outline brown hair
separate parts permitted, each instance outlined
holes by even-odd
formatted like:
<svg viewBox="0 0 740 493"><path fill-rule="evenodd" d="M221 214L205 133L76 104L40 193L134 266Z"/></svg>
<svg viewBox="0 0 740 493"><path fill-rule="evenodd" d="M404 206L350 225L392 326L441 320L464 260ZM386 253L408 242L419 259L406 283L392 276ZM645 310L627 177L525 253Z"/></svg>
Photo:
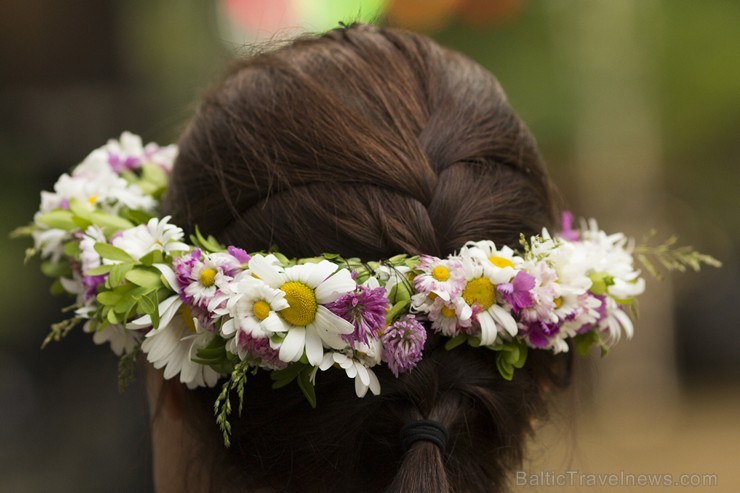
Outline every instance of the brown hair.
<svg viewBox="0 0 740 493"><path fill-rule="evenodd" d="M253 251L276 246L287 256L313 256L326 251L369 260L387 258L398 253L448 255L468 241L486 239L516 248L520 234L534 234L553 223L552 190L532 136L513 111L496 79L478 64L418 34L354 24L317 37L299 39L286 46L239 61L220 85L208 93L183 136L164 208L186 229L197 225L220 240ZM241 485L272 487L281 491L483 492L504 489L508 473L521 461L524 440L534 418L543 413L545 390L567 379L569 358L535 353L510 383L499 376L493 352L465 347L444 351L444 340L430 333L420 365L397 380L385 367L376 371L382 386L381 396L356 399L352 383L341 371L328 371L317 376L318 409L311 409L297 388L270 389L270 377L257 373L247 384L244 415L235 421L232 449L224 449L212 418L213 388L189 393L195 426L203 432L204 453L213 456L214 477L231 478L235 490ZM445 425L450 436L444 452L429 442L416 442L407 452L402 449L398 434L403 426L425 417Z"/></svg>

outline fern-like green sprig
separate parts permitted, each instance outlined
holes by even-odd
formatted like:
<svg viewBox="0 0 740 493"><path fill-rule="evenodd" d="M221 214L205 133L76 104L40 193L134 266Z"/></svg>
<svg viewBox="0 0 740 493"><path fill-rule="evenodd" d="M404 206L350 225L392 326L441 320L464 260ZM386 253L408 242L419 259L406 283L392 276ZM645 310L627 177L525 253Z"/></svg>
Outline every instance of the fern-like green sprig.
<svg viewBox="0 0 740 493"><path fill-rule="evenodd" d="M231 425L229 421L229 416L232 412L230 395L235 389L239 400L238 414L241 416L243 408L244 387L247 379L247 372L249 365L249 361L245 360L238 363L233 370L228 380L223 383L221 391L214 405L214 413L216 417L216 421L223 435L225 447L230 447Z"/></svg>
<svg viewBox="0 0 740 493"><path fill-rule="evenodd" d="M82 318L78 317L74 317L51 325L51 330L42 343L41 347L44 348L52 341L59 341L67 335L78 323L82 321Z"/></svg>
<svg viewBox="0 0 740 493"><path fill-rule="evenodd" d="M136 373L136 363L141 353L142 355L141 345L139 344L134 348L132 352L121 356L118 363L118 386L119 392L123 392L135 379Z"/></svg>
<svg viewBox="0 0 740 493"><path fill-rule="evenodd" d="M673 235L660 245L652 245L648 244L656 234L655 230L651 230L645 237L640 245L636 246L633 252L635 257L646 270L657 279L662 279L662 275L656 263L668 271L674 271L685 272L688 267L698 272L701 268L702 264L714 267L721 267L721 262L712 256L698 252L690 246L676 246L677 238Z"/></svg>

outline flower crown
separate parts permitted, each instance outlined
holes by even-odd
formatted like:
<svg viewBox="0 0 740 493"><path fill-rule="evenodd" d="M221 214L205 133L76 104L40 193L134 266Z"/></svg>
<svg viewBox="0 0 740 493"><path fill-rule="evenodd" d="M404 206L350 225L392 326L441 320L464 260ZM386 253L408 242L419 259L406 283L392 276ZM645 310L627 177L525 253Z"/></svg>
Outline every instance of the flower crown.
<svg viewBox="0 0 740 493"><path fill-rule="evenodd" d="M229 445L230 392L237 391L240 407L248 372L269 371L277 389L295 380L313 407L317 404L313 386L318 373L335 367L354 380L357 397L381 393L380 385L373 368L384 363L396 377L413 370L422 358L428 329L447 338L447 350L463 344L492 350L501 376L509 381L525 363L530 348L564 352L573 347L583 355L595 344L605 353L624 334L629 338L634 332L630 316L646 284L634 264L633 251L648 270L656 271L645 255L653 253L667 270L699 269L701 263L718 266L717 260L687 248L671 249L673 239L657 248L636 247L621 233L607 235L592 220L573 230L571 216L565 213L562 232L552 236L547 230L529 239L522 237L520 253L487 240L465 243L457 254L444 257L399 255L385 260L368 262L326 253L313 258L290 259L276 251L248 253L236 246L224 246L197 230L186 244L182 229L157 215L158 201L165 191L177 150L174 146L143 145L140 137L126 133L93 152L69 174L63 174L50 192L42 192L40 209L31 225L17 232L33 236L34 246L27 255L41 254L41 270L54 279L53 292L74 295L71 318L53 326L44 343L59 339L80 322L97 344L108 343L120 358L119 383L122 388L133 378L135 360L141 353L169 379L176 377L190 388L213 385L226 376L216 404L217 420Z"/></svg>

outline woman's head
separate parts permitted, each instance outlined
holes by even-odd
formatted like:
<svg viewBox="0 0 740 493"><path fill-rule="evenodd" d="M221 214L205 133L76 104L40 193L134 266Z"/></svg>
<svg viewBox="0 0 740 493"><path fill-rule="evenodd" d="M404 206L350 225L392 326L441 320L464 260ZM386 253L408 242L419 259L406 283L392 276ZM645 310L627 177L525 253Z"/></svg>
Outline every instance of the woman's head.
<svg viewBox="0 0 740 493"><path fill-rule="evenodd" d="M182 138L164 209L184 228L198 228L252 252L276 246L287 256L310 257L326 251L373 261L401 253L446 256L468 241L485 239L515 247L521 234L534 234L551 224L555 214L550 184L530 133L512 110L495 78L474 62L417 34L358 25L302 40L237 63L221 84L208 93ZM568 359L537 353L510 383L499 376L493 352L465 347L446 352L443 341L430 333L420 365L397 380L386 367L377 372L382 388L381 396L358 399L344 373L328 371L316 377L317 409L312 409L294 387L273 390L264 372L249 378L242 417L233 421L233 447L224 449L211 419L215 390L200 390L182 395L187 419L202 437L200 455L212 457L213 469L204 470L220 488L262 486L291 491L384 491L491 491L503 486L507 472L521 460L523 442L532 420L543 412L545 391L567 374ZM417 442L404 452L399 437L402 426L427 417L447 427L449 438L445 452L428 442Z"/></svg>

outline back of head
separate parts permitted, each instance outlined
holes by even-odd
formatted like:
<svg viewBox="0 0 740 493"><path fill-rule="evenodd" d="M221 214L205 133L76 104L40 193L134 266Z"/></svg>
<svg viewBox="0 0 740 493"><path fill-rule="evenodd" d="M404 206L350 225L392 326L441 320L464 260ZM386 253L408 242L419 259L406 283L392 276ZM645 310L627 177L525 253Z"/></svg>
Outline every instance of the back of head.
<svg viewBox="0 0 740 493"><path fill-rule="evenodd" d="M550 185L531 135L513 111L495 78L476 63L417 34L356 24L316 38L301 39L279 49L240 61L204 101L181 139L165 207L185 229L197 226L221 240L254 251L277 247L287 256L306 257L328 251L372 261L401 253L446 256L470 241L485 239L515 248L521 234L531 235L552 224L554 213ZM377 372L382 388L381 396L358 399L343 372L322 372L315 381L319 408L313 409L293 387L274 390L264 371L251 378L246 388L244 415L234 422L232 449L224 449L211 420L215 389L188 392L191 420L202 435L203 453L213 457L213 485L225 490L261 486L287 491L397 491L401 492L498 491L504 487L507 473L521 461L523 443L533 418L543 413L545 391L567 374L568 356L536 353L510 383L499 376L493 352L462 347L446 352L443 341L430 332L421 363L408 374L396 379L385 366ZM426 418L442 423L450 434L444 450L421 440L405 451L398 436L403 425Z"/></svg>

